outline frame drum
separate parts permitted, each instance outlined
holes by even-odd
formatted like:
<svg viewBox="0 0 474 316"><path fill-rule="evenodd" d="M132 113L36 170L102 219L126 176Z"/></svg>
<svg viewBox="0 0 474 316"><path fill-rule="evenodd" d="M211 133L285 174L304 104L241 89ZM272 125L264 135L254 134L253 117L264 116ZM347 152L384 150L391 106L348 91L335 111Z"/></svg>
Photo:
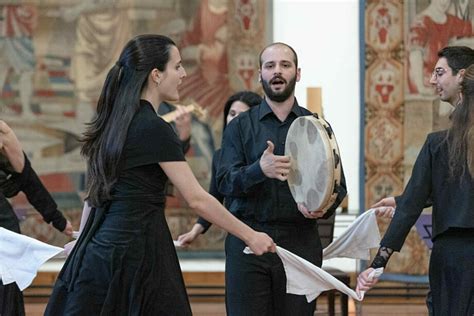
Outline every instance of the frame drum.
<svg viewBox="0 0 474 316"><path fill-rule="evenodd" d="M289 156L291 160L291 166L288 181L289 187L293 197L297 203L303 203L309 211L322 211L325 213L335 201L337 196L337 189L340 184L341 176L341 168L339 151L333 131L327 122L316 114L312 116L305 116L297 118L290 127L287 135L285 147L285 155Z"/></svg>

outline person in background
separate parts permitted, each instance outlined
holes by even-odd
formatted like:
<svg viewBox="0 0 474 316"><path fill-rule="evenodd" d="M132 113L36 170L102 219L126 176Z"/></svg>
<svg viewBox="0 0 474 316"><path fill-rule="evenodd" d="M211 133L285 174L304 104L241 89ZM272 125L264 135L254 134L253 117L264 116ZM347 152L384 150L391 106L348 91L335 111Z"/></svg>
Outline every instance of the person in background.
<svg viewBox="0 0 474 316"><path fill-rule="evenodd" d="M459 99L455 104L449 129L429 134L413 168L412 175L403 193L396 202L397 208L389 227L381 242L381 246L370 267L359 275L357 282L358 290L367 291L377 283L377 279L367 277L374 268L385 267L393 251L400 251L407 235L427 202L431 199L433 207L433 221L432 226L433 246L430 261L429 278L432 301L432 314L437 315L474 315L474 271L471 266L474 261L474 88L474 64L464 69L457 69L446 63L446 58L439 58L432 80L442 81L444 76L459 85ZM437 83L438 92L442 97L444 92Z"/></svg>
<svg viewBox="0 0 474 316"><path fill-rule="evenodd" d="M454 108L461 100L460 96L461 82L459 71L466 71L464 70L474 63L474 50L465 46L449 46L438 51L438 59L430 79L430 83L442 101L447 102ZM395 197L387 197L382 199L373 205L371 206L378 212L382 212L384 209L389 208L394 209L399 203L401 196ZM430 315L433 315L431 292L428 292L426 301L428 310ZM425 207L433 206L431 198L426 201Z"/></svg>
<svg viewBox="0 0 474 316"><path fill-rule="evenodd" d="M224 134L220 161L216 179L220 193L232 199L229 209L233 214L253 228L268 233L278 245L318 266L322 265L322 247L318 232L317 219L331 216L346 194L346 187L343 174L336 200L326 213L309 210L302 204L297 204L291 194L287 181L288 174L290 170L290 158L284 155L285 141L291 123L300 116L313 115L309 110L299 106L294 94L295 86L300 77L297 54L289 45L282 43L273 43L263 49L260 55L259 78L264 90L264 99L260 104L241 114L227 126ZM305 296L286 294L286 276L282 262L276 254L266 254L260 257L244 254L245 244L233 235L228 233L225 244L226 258L226 306L228 315L314 315L315 301L308 303Z"/></svg>
<svg viewBox="0 0 474 316"><path fill-rule="evenodd" d="M45 222L50 223L59 231L68 236L72 236L73 229L71 224L58 209L57 205L40 180L23 151L20 143L13 130L4 121L0 120L0 226L16 233L21 233L18 219L12 207L7 198L12 198L20 192L24 192L28 200L32 205L42 216ZM25 315L23 299L23 296L16 283L5 285L0 284L0 315L5 316L10 316Z"/></svg>
<svg viewBox="0 0 474 316"><path fill-rule="evenodd" d="M260 104L262 99L258 94L250 91L242 91L236 93L229 97L229 98L225 104L223 114L223 131L225 131L226 126L241 113L246 111L252 107ZM189 246L200 234L204 234L210 228L211 224L203 218L199 217L196 223L189 232L183 234L178 237L178 241L181 246ZM219 148L213 155L212 163L211 180L209 189L209 193L222 203L224 202L224 196L218 192L216 181L216 173L219 163L221 150ZM225 204L227 207L231 204L226 202Z"/></svg>

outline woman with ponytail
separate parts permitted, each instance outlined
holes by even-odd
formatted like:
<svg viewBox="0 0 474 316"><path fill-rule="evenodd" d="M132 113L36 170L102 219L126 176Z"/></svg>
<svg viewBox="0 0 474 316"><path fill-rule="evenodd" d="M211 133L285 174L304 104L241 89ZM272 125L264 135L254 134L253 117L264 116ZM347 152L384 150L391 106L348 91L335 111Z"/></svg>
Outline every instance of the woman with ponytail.
<svg viewBox="0 0 474 316"><path fill-rule="evenodd" d="M418 218L427 200L431 195L433 207L432 213L433 217L432 230L433 245L430 262L429 275L434 315L474 315L474 271L472 267L474 260L474 97L474 64L455 73L445 65L442 74L434 73L433 76L456 76L460 82L459 99L451 116L451 127L447 130L429 134L413 168L412 175L403 194L399 198L394 216L382 241L381 246L370 267L359 275L357 285L359 290L366 291L377 283L377 279L369 279L369 274L375 268L384 267L393 252L400 250L410 229Z"/></svg>
<svg viewBox="0 0 474 316"><path fill-rule="evenodd" d="M191 208L203 217L242 239L258 255L275 250L275 244L267 235L253 230L234 217L199 185L184 158L181 145L172 127L157 115L158 107L162 101L178 101L178 86L186 75L177 47L168 37L157 35L141 35L132 39L124 48L119 59L106 78L97 107L97 114L84 134L82 152L87 159L88 169L88 203L92 208L79 238L60 273L46 310L47 315L192 315L172 238L164 216L165 184L168 178L177 187Z"/></svg>

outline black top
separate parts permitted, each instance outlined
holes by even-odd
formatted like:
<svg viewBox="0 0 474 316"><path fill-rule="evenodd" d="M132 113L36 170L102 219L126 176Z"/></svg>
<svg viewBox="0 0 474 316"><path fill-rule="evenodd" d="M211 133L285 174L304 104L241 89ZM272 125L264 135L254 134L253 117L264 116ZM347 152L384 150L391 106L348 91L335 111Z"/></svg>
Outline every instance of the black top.
<svg viewBox="0 0 474 316"><path fill-rule="evenodd" d="M129 128L120 164L122 171L112 193L114 199L122 199L125 191L128 196L164 199L164 193L167 176L161 168L157 168L156 162L179 161L185 160L182 150L176 151L176 148L181 148L181 144L170 124L158 117L152 105L147 101L141 100L141 108L132 121ZM159 181L150 181L151 177Z"/></svg>
<svg viewBox="0 0 474 316"><path fill-rule="evenodd" d="M286 138L291 123L298 117L313 114L307 109L300 107L295 99L293 107L285 121L281 122L273 112L265 100L258 106L254 107L236 117L226 128L223 139L221 163L218 168L217 180L220 193L226 196L231 196L232 200L229 206L229 210L241 219L263 223L314 225L315 221L311 219L307 219L298 211L296 203L291 194L287 181L267 178L261 169L259 162L261 156L267 147L267 140L272 141L275 146L274 153L278 155L284 155ZM346 194L346 186L343 172L336 202L330 208L324 217L329 217L341 202Z"/></svg>
<svg viewBox="0 0 474 316"><path fill-rule="evenodd" d="M11 206L6 198L10 198L18 194L20 191L24 192L29 202L42 216L45 222L50 223L58 230L62 231L65 229L67 221L58 209L57 205L47 190L44 186L36 173L32 168L29 159L25 156L25 164L21 173L15 172L8 163L3 162L0 166L0 226L15 232L20 233L18 220Z"/></svg>
<svg viewBox="0 0 474 316"><path fill-rule="evenodd" d="M216 181L216 177L217 169L220 163L221 154L221 150L219 149L215 151L212 160L211 179L210 183L209 190L208 192L217 199L220 203L224 203L224 197L218 190ZM204 229L202 233L202 234L206 233L212 224L200 216L196 222L202 225ZM226 204L224 205L227 205L229 199L226 199Z"/></svg>
<svg viewBox="0 0 474 316"><path fill-rule="evenodd" d="M446 136L447 130L429 134L416 160L411 177L403 193L397 200L397 210L380 245L399 251L403 244L410 229L414 225L427 201L432 198L433 209L432 214L433 227L432 233L433 239L451 228L474 228L474 181L470 176L468 172L458 179L450 179L448 164L448 148L447 143L443 141Z"/></svg>

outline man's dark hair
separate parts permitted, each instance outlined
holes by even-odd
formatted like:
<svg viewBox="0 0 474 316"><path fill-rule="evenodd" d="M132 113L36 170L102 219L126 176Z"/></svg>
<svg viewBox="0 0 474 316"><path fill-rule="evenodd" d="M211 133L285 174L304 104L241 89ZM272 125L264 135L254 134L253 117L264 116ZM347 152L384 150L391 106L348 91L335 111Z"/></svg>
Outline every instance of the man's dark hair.
<svg viewBox="0 0 474 316"><path fill-rule="evenodd" d="M453 75L457 74L459 70L468 68L472 64L474 64L474 50L466 46L449 46L442 49L437 53L439 58L445 57L449 66L453 70Z"/></svg>
<svg viewBox="0 0 474 316"><path fill-rule="evenodd" d="M280 45L285 46L290 49L293 53L294 57L294 62L297 69L298 67L298 59L296 51L290 46L287 44L280 42L275 42L265 47L261 52L259 56L259 66L261 69L262 65L262 55L269 47Z"/></svg>

